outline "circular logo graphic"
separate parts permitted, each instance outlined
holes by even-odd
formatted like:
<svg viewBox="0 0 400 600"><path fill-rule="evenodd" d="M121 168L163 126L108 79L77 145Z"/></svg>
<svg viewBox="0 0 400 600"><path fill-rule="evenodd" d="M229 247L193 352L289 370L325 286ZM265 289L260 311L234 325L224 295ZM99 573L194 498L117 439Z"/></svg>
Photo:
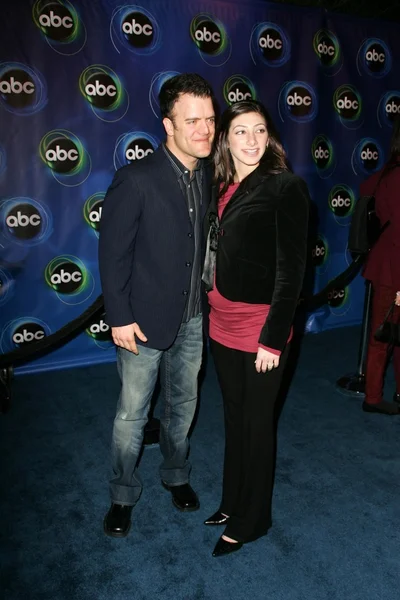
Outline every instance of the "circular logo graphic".
<svg viewBox="0 0 400 600"><path fill-rule="evenodd" d="M94 289L94 278L80 259L76 257L68 255L65 255L56 257L50 261L46 267L44 272L45 280L49 287L56 293L58 297L63 303L73 305L79 304L86 301L93 293Z"/></svg>
<svg viewBox="0 0 400 600"><path fill-rule="evenodd" d="M226 63L230 57L231 51L231 44L226 32L224 25L212 15L206 13L202 13L195 16L190 23L190 32L191 38L196 45L203 60L211 66L221 66Z"/></svg>
<svg viewBox="0 0 400 600"><path fill-rule="evenodd" d="M380 127L383 123L391 127L393 126L393 121L397 115L400 115L400 91L389 91L381 98L378 107L377 116Z"/></svg>
<svg viewBox="0 0 400 600"><path fill-rule="evenodd" d="M155 137L147 133L138 131L139 132L130 132L122 135L117 140L114 152L114 163L115 169L119 169L120 167L142 159L153 153L160 143Z"/></svg>
<svg viewBox="0 0 400 600"><path fill-rule="evenodd" d="M326 262L328 258L328 246L327 242L323 236L319 235L312 249L312 262L315 267L322 267Z"/></svg>
<svg viewBox="0 0 400 600"><path fill-rule="evenodd" d="M33 6L32 15L35 24L40 30L48 43L57 53L65 55L72 55L78 53L84 46L86 42L86 30L73 5L67 0L36 0Z"/></svg>
<svg viewBox="0 0 400 600"><path fill-rule="evenodd" d="M335 169L336 163L332 144L326 135L318 135L313 141L311 149L312 157L315 165L320 176L324 178L331 176Z"/></svg>
<svg viewBox="0 0 400 600"><path fill-rule="evenodd" d="M341 119L345 121L355 121L360 117L362 109L361 97L355 87L351 85L342 85L335 91L333 99L334 107Z"/></svg>
<svg viewBox="0 0 400 600"><path fill-rule="evenodd" d="M374 38L369 38L362 43L357 55L357 67L360 75L362 71L374 77L383 77L391 70L392 62L391 54L386 44L382 40Z"/></svg>
<svg viewBox="0 0 400 600"><path fill-rule="evenodd" d="M7 353L17 349L42 340L51 333L49 326L41 320L34 317L24 317L14 320L8 323L2 332L0 343L1 350L5 353Z"/></svg>
<svg viewBox="0 0 400 600"><path fill-rule="evenodd" d="M139 55L153 54L161 47L161 34L159 26L156 20L152 14L142 7L134 5L130 5L117 8L114 12L112 17L110 31L112 43L119 53L119 45Z"/></svg>
<svg viewBox="0 0 400 600"><path fill-rule="evenodd" d="M382 168L384 163L384 155L377 141L369 138L364 138L356 144L353 152L351 161L353 170L356 175L361 174L368 175Z"/></svg>
<svg viewBox="0 0 400 600"><path fill-rule="evenodd" d="M85 69L82 73L79 80L79 86L82 94L92 108L97 117L108 122L113 121L118 121L124 117L129 107L129 97L120 80L116 73L108 67L103 65L94 65ZM116 114L111 118L107 115L112 112Z"/></svg>
<svg viewBox="0 0 400 600"><path fill-rule="evenodd" d="M316 94L313 89L309 84L299 81L293 81L284 85L280 92L278 102L281 119L284 121L283 115L286 115L296 122L308 122L315 118L318 110Z"/></svg>
<svg viewBox="0 0 400 600"><path fill-rule="evenodd" d="M340 316L348 312L350 307L349 302L350 296L349 287L337 289L333 288L329 293L328 291L328 304L333 315ZM347 310L342 310L345 306Z"/></svg>
<svg viewBox="0 0 400 600"><path fill-rule="evenodd" d="M33 246L47 240L52 231L52 220L49 212L41 203L29 198L20 197L6 200L0 203L0 220L1 232L7 240L25 246Z"/></svg>
<svg viewBox="0 0 400 600"><path fill-rule="evenodd" d="M223 90L224 99L228 105L245 100L256 100L257 98L255 89L253 84L247 77L240 75L233 75L225 81Z"/></svg>
<svg viewBox="0 0 400 600"><path fill-rule="evenodd" d="M103 349L109 349L114 347L111 332L110 326L106 323L105 318L105 314L103 313L100 318L92 322L89 327L85 330L88 336L90 336L95 342L97 346Z"/></svg>
<svg viewBox="0 0 400 600"><path fill-rule="evenodd" d="M85 181L89 175L91 170L91 161L79 138L69 131L60 129L49 132L42 138L39 149L41 158L53 173L58 182L70 186L79 185Z"/></svg>
<svg viewBox="0 0 400 600"><path fill-rule="evenodd" d="M313 43L313 49L319 60L321 65L327 70L337 67L341 56L340 47L337 37L330 31L326 29L321 29L314 34Z"/></svg>
<svg viewBox="0 0 400 600"><path fill-rule="evenodd" d="M348 217L353 212L354 208L355 200L353 191L346 185L339 184L333 187L329 193L328 204L330 209L335 216L341 218Z"/></svg>
<svg viewBox="0 0 400 600"><path fill-rule="evenodd" d="M286 63L290 57L290 41L283 29L274 23L268 22L263 22L255 26L251 32L250 41L250 51L253 62L257 65L257 59L271 67L279 67Z"/></svg>
<svg viewBox="0 0 400 600"><path fill-rule="evenodd" d="M0 101L2 106L8 111L14 114L21 115L30 115L35 113L42 109L47 103L47 94L45 85L42 76L29 67L20 63L0 63Z"/></svg>
<svg viewBox="0 0 400 600"><path fill-rule="evenodd" d="M85 203L83 211L85 222L96 232L97 238L102 214L102 207L105 195L105 192L97 192L88 198Z"/></svg>

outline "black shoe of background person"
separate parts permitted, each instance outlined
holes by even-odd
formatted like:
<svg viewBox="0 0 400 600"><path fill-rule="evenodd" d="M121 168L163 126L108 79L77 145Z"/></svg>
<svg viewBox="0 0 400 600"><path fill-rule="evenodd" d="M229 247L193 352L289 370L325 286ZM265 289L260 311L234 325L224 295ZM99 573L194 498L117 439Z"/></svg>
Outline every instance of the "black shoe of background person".
<svg viewBox="0 0 400 600"><path fill-rule="evenodd" d="M104 532L111 537L121 538L126 536L129 532L131 525L131 513L134 506L121 505L112 503L110 508L104 519Z"/></svg>
<svg viewBox="0 0 400 600"><path fill-rule="evenodd" d="M396 392L395 391L393 398L393 402L394 402L400 405L400 393Z"/></svg>
<svg viewBox="0 0 400 600"><path fill-rule="evenodd" d="M216 512L210 517L204 521L205 526L206 525L213 526L217 526L226 524L229 518L229 517L222 514L219 510Z"/></svg>
<svg viewBox="0 0 400 600"><path fill-rule="evenodd" d="M373 413L384 414L392 416L400 414L400 405L394 402L389 402L384 400L379 403L375 404L370 404L364 401L362 405L363 411Z"/></svg>
<svg viewBox="0 0 400 600"><path fill-rule="evenodd" d="M212 554L213 557L217 557L226 555L238 551L243 546L243 542L229 542L220 537L216 545Z"/></svg>
<svg viewBox="0 0 400 600"><path fill-rule="evenodd" d="M174 486L170 486L162 481L162 486L167 490L171 492L172 497L172 501L175 507L179 510L183 512L187 512L194 511L198 510L200 506L199 500L196 494L192 488L188 483L182 485Z"/></svg>

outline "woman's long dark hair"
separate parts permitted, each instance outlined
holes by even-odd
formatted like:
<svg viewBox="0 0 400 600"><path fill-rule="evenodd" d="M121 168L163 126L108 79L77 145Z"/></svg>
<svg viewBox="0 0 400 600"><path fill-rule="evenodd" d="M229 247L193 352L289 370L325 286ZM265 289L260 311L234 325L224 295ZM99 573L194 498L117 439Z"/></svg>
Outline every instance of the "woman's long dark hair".
<svg viewBox="0 0 400 600"><path fill-rule="evenodd" d="M215 178L223 184L220 191L220 197L226 192L230 184L234 182L235 169L232 157L228 147L228 136L230 128L232 122L237 116L250 113L257 113L265 119L269 138L269 143L265 152L260 161L263 165L266 173L273 174L277 174L288 169L285 150L282 145L272 120L266 108L260 102L253 100L248 101L243 101L234 103L226 109L222 115L218 129L216 146L214 152Z"/></svg>
<svg viewBox="0 0 400 600"><path fill-rule="evenodd" d="M397 115L393 123L393 126L390 147L390 160L396 159L396 157L400 155L400 115Z"/></svg>

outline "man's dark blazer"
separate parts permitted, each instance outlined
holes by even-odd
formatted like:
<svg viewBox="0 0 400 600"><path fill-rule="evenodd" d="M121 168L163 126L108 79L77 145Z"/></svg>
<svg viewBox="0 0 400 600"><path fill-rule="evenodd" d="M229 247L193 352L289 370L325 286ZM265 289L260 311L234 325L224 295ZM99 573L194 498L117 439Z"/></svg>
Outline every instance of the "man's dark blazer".
<svg viewBox="0 0 400 600"><path fill-rule="evenodd" d="M194 230L189 215L187 201L182 192L175 172L161 145L154 153L117 171L103 203L99 243L99 265L107 322L111 326L122 326L136 322L148 339L146 346L159 349L167 349L173 342L180 326L189 292L194 254ZM202 182L202 201L200 218L203 220L210 199L211 181L211 166L204 164Z"/></svg>

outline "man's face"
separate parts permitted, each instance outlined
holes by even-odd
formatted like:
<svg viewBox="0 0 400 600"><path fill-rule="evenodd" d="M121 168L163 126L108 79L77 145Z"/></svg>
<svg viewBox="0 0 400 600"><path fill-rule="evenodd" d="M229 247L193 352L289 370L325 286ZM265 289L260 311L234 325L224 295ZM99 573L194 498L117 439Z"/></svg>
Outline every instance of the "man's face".
<svg viewBox="0 0 400 600"><path fill-rule="evenodd" d="M171 117L171 119L165 118L163 122L167 135L167 144L169 148L177 157L184 164L200 158L204 158L210 155L215 132L215 114L211 98L203 98L197 97L187 94L182 94L175 103Z"/></svg>

